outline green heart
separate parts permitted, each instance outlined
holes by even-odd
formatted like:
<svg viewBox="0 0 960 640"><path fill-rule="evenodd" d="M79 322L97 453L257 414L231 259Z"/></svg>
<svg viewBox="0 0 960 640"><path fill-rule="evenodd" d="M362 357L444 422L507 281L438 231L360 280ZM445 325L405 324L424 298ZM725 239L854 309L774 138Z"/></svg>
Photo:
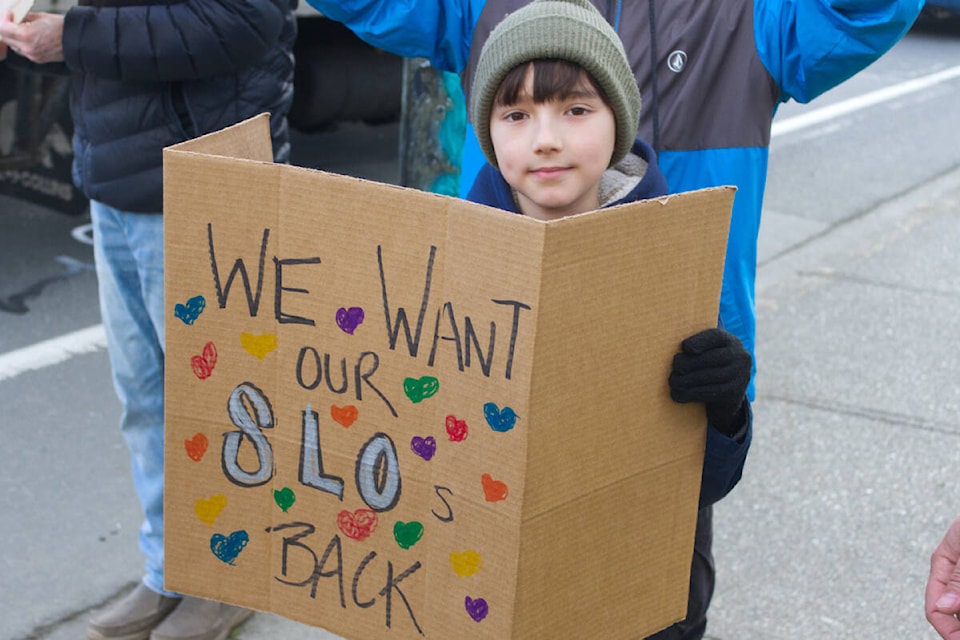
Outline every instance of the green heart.
<svg viewBox="0 0 960 640"><path fill-rule="evenodd" d="M274 490L274 499L277 505L286 513L296 500L296 496L293 490L288 487L285 487L279 490Z"/></svg>
<svg viewBox="0 0 960 640"><path fill-rule="evenodd" d="M436 394L439 389L439 382L437 378L430 376L425 376L419 379L411 378L405 378L403 383L405 395L414 403L417 403Z"/></svg>
<svg viewBox="0 0 960 640"><path fill-rule="evenodd" d="M399 546L404 549L409 549L420 540L424 532L424 527L420 522L414 521L407 523L401 521L397 521L394 526L394 537Z"/></svg>

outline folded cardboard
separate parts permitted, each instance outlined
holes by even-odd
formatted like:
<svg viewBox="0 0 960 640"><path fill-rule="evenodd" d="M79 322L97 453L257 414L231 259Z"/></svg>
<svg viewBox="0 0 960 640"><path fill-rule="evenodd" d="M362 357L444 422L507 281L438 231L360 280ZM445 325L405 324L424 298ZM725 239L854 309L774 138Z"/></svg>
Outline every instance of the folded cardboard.
<svg viewBox="0 0 960 640"><path fill-rule="evenodd" d="M723 188L671 196L545 223L460 200L272 162L266 115L165 150L166 336L166 588L237 604L320 626L349 639L420 638L440 639L641 638L685 616L705 433L704 407L672 403L667 383L672 357L684 337L715 324L733 189Z"/></svg>

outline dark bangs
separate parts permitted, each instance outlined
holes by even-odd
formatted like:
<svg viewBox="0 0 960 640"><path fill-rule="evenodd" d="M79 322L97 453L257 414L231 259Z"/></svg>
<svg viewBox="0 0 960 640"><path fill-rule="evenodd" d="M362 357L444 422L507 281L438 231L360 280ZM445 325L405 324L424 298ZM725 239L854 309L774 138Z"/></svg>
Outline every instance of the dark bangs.
<svg viewBox="0 0 960 640"><path fill-rule="evenodd" d="M506 74L494 98L494 104L501 107L516 104L523 94L526 75L529 68L533 67L533 100L536 104L587 96L594 92L609 106L608 98L593 77L577 64L559 59L537 59L518 65Z"/></svg>

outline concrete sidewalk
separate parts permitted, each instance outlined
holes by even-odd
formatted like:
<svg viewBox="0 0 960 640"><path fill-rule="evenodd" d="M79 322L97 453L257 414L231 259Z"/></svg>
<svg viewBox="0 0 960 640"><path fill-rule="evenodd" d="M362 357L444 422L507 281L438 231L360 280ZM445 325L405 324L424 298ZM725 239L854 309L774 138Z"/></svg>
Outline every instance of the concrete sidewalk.
<svg viewBox="0 0 960 640"><path fill-rule="evenodd" d="M764 262L758 273L758 360L760 368L754 442L742 483L715 511L718 585L707 634L721 640L832 639L912 640L938 637L924 620L923 596L930 554L960 508L960 339L960 258L960 170ZM775 215L764 220L764 229L784 229Z"/></svg>
<svg viewBox="0 0 960 640"><path fill-rule="evenodd" d="M936 638L924 620L922 604L929 554L960 507L960 489L955 481L960 467L960 342L955 335L960 328L960 173L959 169L930 184L825 233L799 240L787 219L765 212L758 283L758 392L754 444L741 485L715 509L718 588L711 610L708 637L716 639L892 640ZM17 625L1 639L74 640L81 638L90 612L136 580L141 561L136 550L136 514L125 469L117 471L126 499L122 521L87 552L73 550L74 565L33 562L34 581L47 587L47 600L37 594L3 593L4 610L14 602ZM331 634L270 615L257 614L233 635L242 640L331 640ZM6 502L25 507L16 513L25 542L54 554L59 546L72 543L79 534L43 524L20 498ZM105 351L78 357L61 374L65 384L74 375L108 375ZM92 505L61 505L50 497L47 508L84 511L104 522L114 515L104 513L110 495L91 496ZM10 543L0 556L0 571L22 570L24 563ZM123 452L105 444L101 468L123 467ZM115 431L97 437L119 447ZM51 603L50 593L72 601ZM27 487L4 487L9 496ZM90 572L97 572L96 581L85 582ZM21 632L29 619L30 635Z"/></svg>

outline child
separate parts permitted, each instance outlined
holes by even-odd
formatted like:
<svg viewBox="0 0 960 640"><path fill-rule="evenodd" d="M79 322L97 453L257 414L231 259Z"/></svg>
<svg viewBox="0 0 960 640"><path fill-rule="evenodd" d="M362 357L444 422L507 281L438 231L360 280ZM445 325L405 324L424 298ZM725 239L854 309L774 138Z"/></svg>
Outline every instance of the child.
<svg viewBox="0 0 960 640"><path fill-rule="evenodd" d="M541 219L549 220L610 205L665 195L667 186L652 149L636 136L641 102L640 93L617 34L588 2L538 1L509 15L498 25L481 52L471 94L471 117L480 145L489 163L481 169L467 199Z"/></svg>
<svg viewBox="0 0 960 640"><path fill-rule="evenodd" d="M470 109L478 140L487 159L468 194L467 199L546 221L603 207L667 194L667 186L651 147L636 137L641 100L637 84L618 35L587 0L536 0L504 18L489 37L480 54L471 94ZM739 480L751 437L751 414L746 395L753 360L737 338L721 328L710 328L683 341L669 380L672 398L678 402L704 402L709 424L700 503L703 510L728 493Z"/></svg>

